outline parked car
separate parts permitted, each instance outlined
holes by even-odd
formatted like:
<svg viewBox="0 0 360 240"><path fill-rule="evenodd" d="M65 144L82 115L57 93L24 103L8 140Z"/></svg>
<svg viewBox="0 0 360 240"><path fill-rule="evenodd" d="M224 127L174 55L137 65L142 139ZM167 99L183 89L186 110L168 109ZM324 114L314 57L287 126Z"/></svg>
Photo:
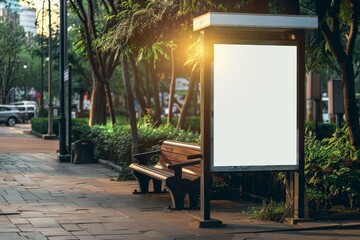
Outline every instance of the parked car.
<svg viewBox="0 0 360 240"><path fill-rule="evenodd" d="M13 105L0 105L0 122L3 123L4 123L9 126L15 126L15 124L20 122L21 120L21 115L19 110Z"/></svg>
<svg viewBox="0 0 360 240"><path fill-rule="evenodd" d="M26 122L34 117L37 117L37 113L38 109L37 104L35 101L16 101L18 102L13 102L12 105L15 105L19 110L21 114L21 118L23 122Z"/></svg>

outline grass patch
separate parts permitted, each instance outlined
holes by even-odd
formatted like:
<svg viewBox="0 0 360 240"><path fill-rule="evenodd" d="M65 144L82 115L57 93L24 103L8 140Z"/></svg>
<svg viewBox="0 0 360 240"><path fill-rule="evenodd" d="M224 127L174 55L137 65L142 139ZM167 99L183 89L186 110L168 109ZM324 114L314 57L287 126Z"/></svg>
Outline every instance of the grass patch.
<svg viewBox="0 0 360 240"><path fill-rule="evenodd" d="M287 216L287 212L286 207L284 203L277 203L272 200L271 199L269 203L264 200L260 206L256 206L251 208L246 214L250 215L250 217L249 218L253 220L266 221L283 222L284 218Z"/></svg>

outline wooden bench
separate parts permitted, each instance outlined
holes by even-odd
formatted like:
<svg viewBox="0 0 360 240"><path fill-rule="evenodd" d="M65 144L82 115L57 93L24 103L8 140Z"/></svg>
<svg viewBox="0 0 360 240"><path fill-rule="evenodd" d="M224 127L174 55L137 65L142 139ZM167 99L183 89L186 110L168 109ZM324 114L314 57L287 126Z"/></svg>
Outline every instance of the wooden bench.
<svg viewBox="0 0 360 240"><path fill-rule="evenodd" d="M129 166L137 180L139 185L140 193L149 193L149 186L150 180L152 180L154 193L163 193L162 186L170 193L172 204L171 208L178 209L183 209L186 195L188 195L190 208L198 208L200 189L200 185L201 167L200 169L201 155L200 146L191 144L173 141L164 141L160 150L136 154L134 156L138 161L138 163L133 163ZM152 166L148 166L149 159L156 154L159 154L156 165ZM134 193L138 193L135 189Z"/></svg>

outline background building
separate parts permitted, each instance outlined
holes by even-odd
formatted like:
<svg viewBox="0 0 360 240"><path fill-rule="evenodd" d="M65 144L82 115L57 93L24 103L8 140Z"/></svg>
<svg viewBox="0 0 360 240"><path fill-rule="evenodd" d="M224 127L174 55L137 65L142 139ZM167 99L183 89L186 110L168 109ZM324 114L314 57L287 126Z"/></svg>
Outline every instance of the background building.
<svg viewBox="0 0 360 240"><path fill-rule="evenodd" d="M5 3L0 3L0 17L1 21L14 21L18 22L22 27L23 25L24 30L28 36L31 35L35 35L36 33L36 12L35 8L32 8L24 6L20 6L16 1L12 0L9 0Z"/></svg>

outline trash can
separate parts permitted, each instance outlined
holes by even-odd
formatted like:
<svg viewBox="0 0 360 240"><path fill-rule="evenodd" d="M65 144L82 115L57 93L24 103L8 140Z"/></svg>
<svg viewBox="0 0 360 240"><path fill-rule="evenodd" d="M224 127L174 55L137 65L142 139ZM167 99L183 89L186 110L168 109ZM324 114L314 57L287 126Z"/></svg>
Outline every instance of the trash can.
<svg viewBox="0 0 360 240"><path fill-rule="evenodd" d="M87 140L78 140L71 144L71 162L75 164L88 163L94 163L94 148L92 142Z"/></svg>

